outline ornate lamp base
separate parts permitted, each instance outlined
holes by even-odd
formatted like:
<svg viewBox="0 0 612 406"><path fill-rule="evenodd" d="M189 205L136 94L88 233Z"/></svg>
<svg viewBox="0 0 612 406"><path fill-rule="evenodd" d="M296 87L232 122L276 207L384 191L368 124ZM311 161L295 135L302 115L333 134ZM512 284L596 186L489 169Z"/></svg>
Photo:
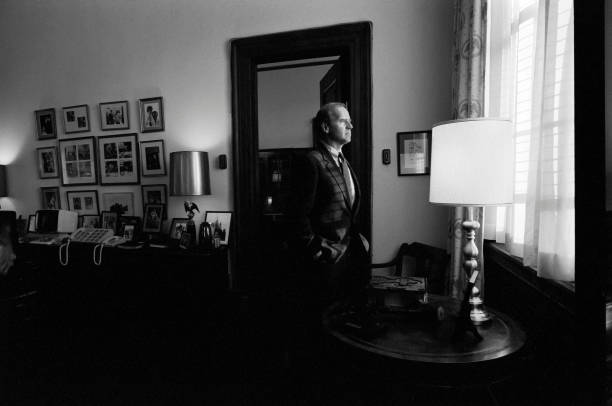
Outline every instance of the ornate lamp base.
<svg viewBox="0 0 612 406"><path fill-rule="evenodd" d="M472 324L477 325L482 325L487 323L491 320L488 313L484 307L484 303L480 296L480 291L475 285L472 289L471 295L469 300L470 308L470 317Z"/></svg>
<svg viewBox="0 0 612 406"><path fill-rule="evenodd" d="M464 262L463 266L467 277L469 278L478 266L477 260L479 252L475 243L474 243L476 231L480 228L479 222L474 220L473 211L473 207L468 207L468 219L462 223L466 236L467 242L463 249L464 257ZM481 325L490 321L490 317L484 308L484 303L480 295L480 290L475 286L473 286L469 300L470 308L470 318L473 325Z"/></svg>

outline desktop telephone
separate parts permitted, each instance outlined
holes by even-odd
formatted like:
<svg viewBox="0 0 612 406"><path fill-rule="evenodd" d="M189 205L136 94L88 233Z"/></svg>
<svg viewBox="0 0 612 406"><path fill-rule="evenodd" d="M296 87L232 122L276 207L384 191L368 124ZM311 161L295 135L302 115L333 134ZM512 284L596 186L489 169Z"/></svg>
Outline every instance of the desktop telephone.
<svg viewBox="0 0 612 406"><path fill-rule="evenodd" d="M79 228L71 235L70 239L72 242L89 243L109 245L113 246L118 245L126 241L121 237L115 237L113 229L93 228Z"/></svg>
<svg viewBox="0 0 612 406"><path fill-rule="evenodd" d="M61 245L59 251L60 263L65 266L68 264L69 256L69 247L71 242L95 244L93 252L93 261L95 265L100 265L102 261L102 251L105 246L116 246L126 242L125 238L117 236L114 236L114 231L111 229L97 228L78 228L70 237L67 243Z"/></svg>

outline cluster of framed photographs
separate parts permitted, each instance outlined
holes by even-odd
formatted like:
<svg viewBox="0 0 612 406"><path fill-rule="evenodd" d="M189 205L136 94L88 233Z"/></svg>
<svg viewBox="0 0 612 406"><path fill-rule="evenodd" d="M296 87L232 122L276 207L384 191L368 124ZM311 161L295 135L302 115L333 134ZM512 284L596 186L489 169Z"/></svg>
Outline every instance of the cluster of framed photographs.
<svg viewBox="0 0 612 406"><path fill-rule="evenodd" d="M99 202L98 190L91 190L70 190L66 192L66 200L68 204L67 210L75 211L80 215L97 215L104 210L109 211L120 212L124 215L128 216L132 216L136 213L134 194L131 192L124 192L102 193L102 207ZM167 219L167 188L165 184L154 184L150 185L142 185L143 213L145 205L154 204L162 205L163 209L161 213L163 219ZM41 187L42 209L61 209L60 189L57 187Z"/></svg>
<svg viewBox="0 0 612 406"><path fill-rule="evenodd" d="M126 133L114 135L93 136L59 139L56 145L37 148L37 158L39 177L43 179L61 178L61 186L87 186L99 184L103 186L136 185L140 183L140 177L166 176L167 172L164 141L160 139L139 142L137 133ZM97 190L66 190L67 209L79 213L79 227L113 228L118 234L130 239L142 232L151 234L160 233L164 220L168 219L167 203L167 188L165 184L142 185L143 217L135 217L135 207L134 192L103 193L101 202ZM128 100L98 103L100 131L118 131L130 129L130 110ZM165 131L163 97L139 99L138 106L141 133ZM89 133L92 129L89 106L84 104L61 108L61 118L64 134ZM56 111L53 107L35 111L36 132L38 140L58 139ZM206 212L205 220L212 225L222 245L228 243L232 212ZM61 209L60 187L41 187L42 209ZM174 218L171 223L169 237L172 242L184 240L188 247L187 218Z"/></svg>
<svg viewBox="0 0 612 406"><path fill-rule="evenodd" d="M79 214L79 222L78 227L111 228L119 235L131 240L141 233L157 234L161 232L163 223L167 216L167 189L165 184L142 185L143 214L142 218L134 216L135 212L134 194L130 192L103 193L101 207L97 190L66 191L66 197L68 204L68 210L75 211ZM220 245L228 245L232 212L222 211L207 211L203 220L211 225L212 233L219 238ZM59 187L41 187L42 209L61 209L61 203ZM186 233L189 218L173 218L168 233L168 237L171 242L180 242Z"/></svg>
<svg viewBox="0 0 612 406"><path fill-rule="evenodd" d="M99 102L99 115L100 127L102 131L125 130L130 128L129 115L129 101ZM153 97L138 100L140 124L140 132L151 132L164 131L163 97ZM91 131L89 105L83 105L62 107L62 121L65 134L79 133ZM57 129L55 108L48 108L35 111L37 136L39 140L57 138Z"/></svg>
<svg viewBox="0 0 612 406"><path fill-rule="evenodd" d="M62 186L85 185L93 185L99 183L103 185L120 185L139 184L140 176L145 177L165 176L167 172L164 141L160 140L143 141L139 143L137 133L97 137L83 137L58 140L58 147L54 146L37 148L38 170L40 179L61 178Z"/></svg>

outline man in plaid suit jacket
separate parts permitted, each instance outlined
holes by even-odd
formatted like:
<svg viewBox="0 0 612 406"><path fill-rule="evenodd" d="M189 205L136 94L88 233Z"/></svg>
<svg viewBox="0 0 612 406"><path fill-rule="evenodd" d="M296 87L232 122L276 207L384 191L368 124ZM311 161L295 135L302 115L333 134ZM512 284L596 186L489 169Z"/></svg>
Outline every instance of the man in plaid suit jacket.
<svg viewBox="0 0 612 406"><path fill-rule="evenodd" d="M320 301L324 305L337 300L353 301L364 292L364 288L369 280L369 270L366 266L368 259L369 242L357 231L356 221L360 200L360 190L357 177L341 153L342 146L351 141L352 127L350 116L344 104L340 103L330 103L321 107L314 120L314 127L318 137L317 145L295 169L294 208L295 212L297 245L301 255L302 271L320 289L313 289L312 294L321 293Z"/></svg>

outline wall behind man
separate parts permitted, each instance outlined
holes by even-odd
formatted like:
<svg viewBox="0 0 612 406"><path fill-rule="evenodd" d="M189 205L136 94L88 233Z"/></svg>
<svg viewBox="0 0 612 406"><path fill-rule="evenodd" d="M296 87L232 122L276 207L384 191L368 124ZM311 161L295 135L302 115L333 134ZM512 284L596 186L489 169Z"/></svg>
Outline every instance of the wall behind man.
<svg viewBox="0 0 612 406"><path fill-rule="evenodd" d="M89 0L37 1L5 0L0 3L0 142L0 163L9 164L9 198L2 199L2 206L24 215L32 213L40 207L40 186L59 186L59 180L38 180L35 148L54 144L56 140L36 141L33 110L54 107L59 113L62 106L85 104L90 106L92 131L81 135L109 135L100 131L97 102L130 100L130 132L138 131L137 99L164 96L166 130L162 133L139 134L139 140L164 139L167 153L179 150L207 150L212 158L220 154L231 154L231 90L229 42L232 38L366 20L373 21L373 247L375 260L387 260L394 254L400 242L420 241L438 246L445 245L447 210L428 204L429 176L396 177L396 132L429 129L434 123L450 118L452 20L453 3L447 0L391 0L380 2L365 0L295 0L279 2L275 0L229 0L204 2L197 0ZM193 198L202 210L232 210L233 197L231 164L228 171L211 168L212 195ZM98 192L131 191L135 193L137 211L141 212L140 186L98 187ZM183 217L182 197L171 197L168 217ZM392 148L393 165L383 166L380 157L382 148ZM92 187L61 187L62 207L66 207L66 190L88 189ZM141 183L166 183L168 178L144 178ZM59 125L60 138L67 138Z"/></svg>
<svg viewBox="0 0 612 406"><path fill-rule="evenodd" d="M313 143L312 119L320 106L319 83L325 74L334 65L327 64L320 65L264 71L258 72L258 117L259 149L284 148L307 148L312 147Z"/></svg>

